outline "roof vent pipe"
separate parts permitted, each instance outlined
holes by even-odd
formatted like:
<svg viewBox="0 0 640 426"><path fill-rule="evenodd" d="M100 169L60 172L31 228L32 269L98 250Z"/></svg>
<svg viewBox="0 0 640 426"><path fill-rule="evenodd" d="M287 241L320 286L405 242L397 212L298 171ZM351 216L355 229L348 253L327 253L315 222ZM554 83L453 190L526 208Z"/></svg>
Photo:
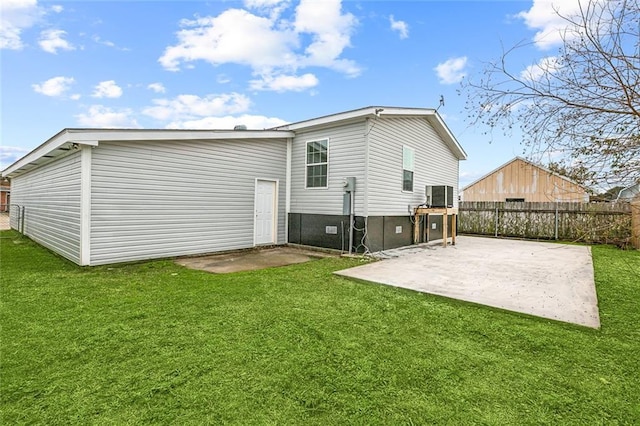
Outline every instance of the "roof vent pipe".
<svg viewBox="0 0 640 426"><path fill-rule="evenodd" d="M240 131L247 130L247 126L243 124L238 125L234 126L234 131Z"/></svg>

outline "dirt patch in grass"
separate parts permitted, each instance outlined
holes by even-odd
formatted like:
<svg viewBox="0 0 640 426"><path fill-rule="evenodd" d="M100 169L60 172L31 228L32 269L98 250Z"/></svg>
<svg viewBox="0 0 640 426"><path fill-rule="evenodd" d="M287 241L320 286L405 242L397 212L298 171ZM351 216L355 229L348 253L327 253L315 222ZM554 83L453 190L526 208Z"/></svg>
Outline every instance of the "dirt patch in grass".
<svg viewBox="0 0 640 426"><path fill-rule="evenodd" d="M234 272L256 270L302 263L327 257L335 257L339 255L320 251L310 250L283 246L240 251L229 253L183 258L176 260L179 265L194 269L202 270L214 273L230 273Z"/></svg>

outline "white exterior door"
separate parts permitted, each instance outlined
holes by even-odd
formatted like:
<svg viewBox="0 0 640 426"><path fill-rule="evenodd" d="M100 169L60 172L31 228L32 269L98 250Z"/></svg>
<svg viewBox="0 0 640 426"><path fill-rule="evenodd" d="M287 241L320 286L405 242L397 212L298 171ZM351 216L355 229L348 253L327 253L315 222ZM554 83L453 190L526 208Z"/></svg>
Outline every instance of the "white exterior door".
<svg viewBox="0 0 640 426"><path fill-rule="evenodd" d="M276 212L277 198L277 182L265 180L256 180L255 208L255 245L268 244L272 244L276 243L276 232L277 216Z"/></svg>

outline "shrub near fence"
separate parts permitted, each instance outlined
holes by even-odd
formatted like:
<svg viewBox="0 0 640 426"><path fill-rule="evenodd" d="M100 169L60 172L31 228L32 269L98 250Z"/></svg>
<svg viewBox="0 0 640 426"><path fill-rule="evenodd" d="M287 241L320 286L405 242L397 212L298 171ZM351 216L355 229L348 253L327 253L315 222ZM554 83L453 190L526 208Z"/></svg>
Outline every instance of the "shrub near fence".
<svg viewBox="0 0 640 426"><path fill-rule="evenodd" d="M593 243L610 243L626 246L631 240L631 207L629 203L583 203L549 202L545 203L529 202L461 202L459 206L458 233L476 234L541 239L555 239Z"/></svg>

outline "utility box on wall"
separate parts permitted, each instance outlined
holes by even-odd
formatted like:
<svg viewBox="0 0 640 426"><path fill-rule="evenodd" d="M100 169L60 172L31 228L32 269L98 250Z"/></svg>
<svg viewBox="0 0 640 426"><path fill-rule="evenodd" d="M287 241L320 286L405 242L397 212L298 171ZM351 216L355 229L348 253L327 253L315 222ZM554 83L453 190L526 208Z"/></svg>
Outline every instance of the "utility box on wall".
<svg viewBox="0 0 640 426"><path fill-rule="evenodd" d="M351 192L355 191L356 178L354 177L345 177L347 178L343 178L343 190L346 192Z"/></svg>
<svg viewBox="0 0 640 426"><path fill-rule="evenodd" d="M353 212L352 208L353 208L352 204L354 197L356 178L354 177L347 177L343 179L342 184L344 193L343 194L343 215L349 215Z"/></svg>
<svg viewBox="0 0 640 426"><path fill-rule="evenodd" d="M439 185L440 186L432 185L427 185L425 191L426 199L426 203L428 207L453 207L453 187L449 186Z"/></svg>

